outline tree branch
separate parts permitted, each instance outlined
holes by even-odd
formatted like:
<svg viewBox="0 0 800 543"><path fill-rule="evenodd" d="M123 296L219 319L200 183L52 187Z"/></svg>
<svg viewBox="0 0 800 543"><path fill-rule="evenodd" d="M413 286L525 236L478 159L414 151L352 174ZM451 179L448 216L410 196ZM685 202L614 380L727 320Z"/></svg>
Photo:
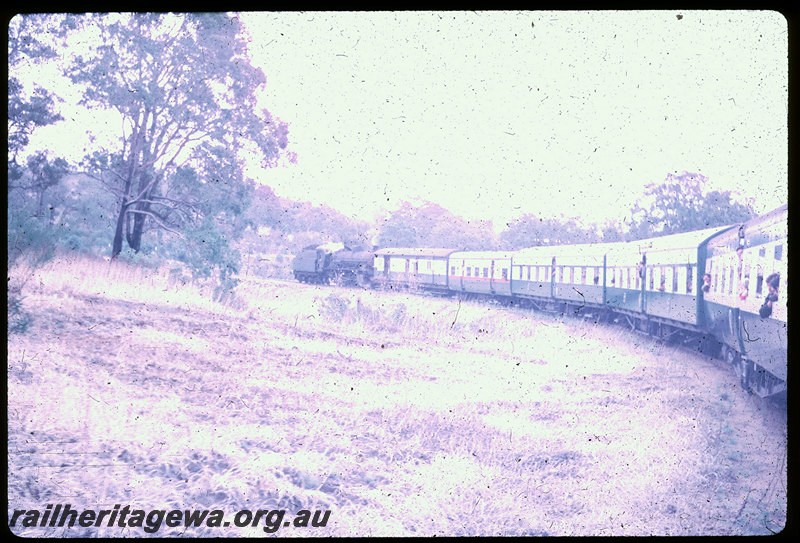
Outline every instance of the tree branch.
<svg viewBox="0 0 800 543"><path fill-rule="evenodd" d="M182 233L173 229L173 227L169 226L162 222L161 218L153 212L141 210L132 209L128 209L126 213L132 213L146 215L151 217L161 228L177 235L183 237Z"/></svg>

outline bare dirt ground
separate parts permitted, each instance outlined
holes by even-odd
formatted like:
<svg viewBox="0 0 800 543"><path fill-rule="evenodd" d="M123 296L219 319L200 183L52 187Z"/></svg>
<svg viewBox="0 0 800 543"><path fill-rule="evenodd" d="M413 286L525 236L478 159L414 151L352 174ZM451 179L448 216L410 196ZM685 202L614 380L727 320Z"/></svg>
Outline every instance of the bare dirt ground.
<svg viewBox="0 0 800 543"><path fill-rule="evenodd" d="M734 375L719 362L665 346L619 328L484 304L390 292L379 292L268 281L242 284L236 308L220 306L152 281L117 290L109 279L81 280L79 268L71 278L68 271L39 273L26 285L24 307L34 317L29 331L8 340L9 512L67 502L75 509L111 509L116 503L142 509L221 509L228 518L241 509L331 510L326 527L280 528L277 536L542 535L693 535L771 534L786 525L786 412L741 391ZM141 528L97 527L17 527L11 530L24 536L148 536ZM154 536L265 536L263 527L162 527Z"/></svg>

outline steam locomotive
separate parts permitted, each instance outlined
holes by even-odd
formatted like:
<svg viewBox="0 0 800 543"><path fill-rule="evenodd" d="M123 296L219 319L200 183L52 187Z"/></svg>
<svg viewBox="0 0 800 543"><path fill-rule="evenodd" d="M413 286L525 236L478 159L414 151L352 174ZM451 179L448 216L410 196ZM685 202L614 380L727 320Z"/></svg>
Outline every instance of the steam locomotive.
<svg viewBox="0 0 800 543"><path fill-rule="evenodd" d="M296 279L306 282L370 285L379 288L409 288L462 296L483 296L549 311L569 311L621 323L659 338L677 340L716 352L736 370L743 388L765 398L787 390L787 235L788 205L784 205L762 216L741 224L630 242L531 247L517 251L463 251L440 248L386 248L371 252L333 246L308 246L294 259L293 268Z"/></svg>
<svg viewBox="0 0 800 543"><path fill-rule="evenodd" d="M365 286L371 283L373 276L373 253L369 251L357 251L338 243L330 243L322 245L312 245L304 248L294 259L292 264L293 274L296 279L301 282L310 283L353 285Z"/></svg>

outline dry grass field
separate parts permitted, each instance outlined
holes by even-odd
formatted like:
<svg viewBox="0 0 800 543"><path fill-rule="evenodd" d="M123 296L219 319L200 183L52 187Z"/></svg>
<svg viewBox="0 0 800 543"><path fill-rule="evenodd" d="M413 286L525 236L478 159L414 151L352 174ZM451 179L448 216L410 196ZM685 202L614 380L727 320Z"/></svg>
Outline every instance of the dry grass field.
<svg viewBox="0 0 800 543"><path fill-rule="evenodd" d="M8 511L69 503L73 509L111 509L116 503L140 509L220 509L228 518L241 509L331 510L326 527L281 527L273 536L641 535L771 534L786 525L786 413L740 390L735 376L719 362L665 346L620 328L488 304L399 293L311 286L279 281L245 282L225 305L212 302L208 293L161 273L60 258L32 274L23 289L23 308L33 317L29 330L8 339ZM152 535L136 527L17 527L11 530L27 537L80 536L142 537ZM156 536L265 536L263 526L239 527L160 528ZM12 281L27 272L12 269Z"/></svg>

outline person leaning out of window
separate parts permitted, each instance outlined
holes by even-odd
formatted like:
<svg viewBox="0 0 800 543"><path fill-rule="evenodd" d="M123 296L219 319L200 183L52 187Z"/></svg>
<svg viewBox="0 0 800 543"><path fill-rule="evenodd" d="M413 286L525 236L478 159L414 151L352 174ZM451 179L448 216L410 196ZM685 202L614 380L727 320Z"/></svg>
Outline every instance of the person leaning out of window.
<svg viewBox="0 0 800 543"><path fill-rule="evenodd" d="M766 281L769 292L765 300L764 304L760 307L759 314L761 318L768 318L772 313L773 305L778 299L779 291L780 275L777 273L773 273L766 278Z"/></svg>

